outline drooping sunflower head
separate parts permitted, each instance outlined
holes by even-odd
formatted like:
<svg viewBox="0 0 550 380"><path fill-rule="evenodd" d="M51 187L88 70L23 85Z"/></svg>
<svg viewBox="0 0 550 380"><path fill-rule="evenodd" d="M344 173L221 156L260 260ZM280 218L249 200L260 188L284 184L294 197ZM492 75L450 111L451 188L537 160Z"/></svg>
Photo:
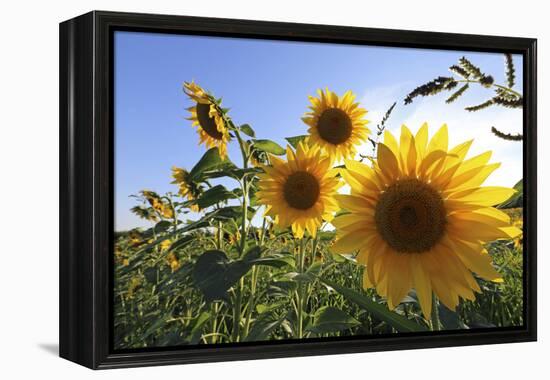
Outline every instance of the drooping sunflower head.
<svg viewBox="0 0 550 380"><path fill-rule="evenodd" d="M370 132L366 126L368 121L364 119L367 111L359 106L355 101L355 96L350 90L340 97L326 88L325 92L318 90L318 97L309 96L309 99L312 105L308 108L312 109L301 119L309 126L309 142L313 145L319 146L324 151L328 153L332 160L352 159L356 152L356 146L366 141Z"/></svg>
<svg viewBox="0 0 550 380"><path fill-rule="evenodd" d="M130 211L142 219L154 222L158 221L158 217L154 210L151 208L140 206L133 206Z"/></svg>
<svg viewBox="0 0 550 380"><path fill-rule="evenodd" d="M500 164L488 164L491 151L466 159L472 141L467 141L449 150L447 126L443 126L428 143L428 128L425 123L414 137L407 127L402 127L399 143L389 131L385 132L384 143L380 143L373 167L349 160L341 174L351 188L351 195L337 195L340 205L350 213L336 217L332 224L337 228L337 240L332 248L335 253L358 252L357 261L366 266L363 279L364 287L375 287L378 293L386 298L390 309L399 304L411 288L415 288L423 314L427 317L431 315L432 291L448 309L454 310L461 298L471 300L475 298L474 292L481 292L472 272L487 280L502 281L500 274L493 268L491 257L484 247L485 243L499 239L512 239L522 232L511 225L508 215L494 207L509 198L516 190L503 187L482 187L483 182Z"/></svg>
<svg viewBox="0 0 550 380"><path fill-rule="evenodd" d="M170 183L178 185L179 190L178 193L181 197L185 198L189 201L193 201L199 193L199 188L196 183L190 180L189 172L183 168L172 166L172 177L174 180ZM198 205L193 204L189 207L192 211L197 212L200 210Z"/></svg>
<svg viewBox="0 0 550 380"><path fill-rule="evenodd" d="M192 126L196 126L200 140L199 144L204 143L207 148L218 147L220 155L224 159L227 155L227 143L231 140L229 131L224 120L222 111L216 99L194 82L184 82L184 92L195 104L187 110L191 112L191 116L187 119L192 121Z"/></svg>
<svg viewBox="0 0 550 380"><path fill-rule="evenodd" d="M172 218L174 215L171 205L167 203L155 192L147 190L140 191L143 196L154 210L156 211L159 216L166 218Z"/></svg>
<svg viewBox="0 0 550 380"><path fill-rule="evenodd" d="M323 155L318 147L309 147L301 142L295 152L287 146L287 162L274 156L270 156L272 166L262 166L266 174L260 174L259 190L257 194L259 202L267 206L266 215L272 216L281 229L291 226L294 235L298 238L302 238L306 230L314 237L323 220L331 221L334 212L338 210L338 203L333 199L340 185L340 181L330 169L330 158Z"/></svg>

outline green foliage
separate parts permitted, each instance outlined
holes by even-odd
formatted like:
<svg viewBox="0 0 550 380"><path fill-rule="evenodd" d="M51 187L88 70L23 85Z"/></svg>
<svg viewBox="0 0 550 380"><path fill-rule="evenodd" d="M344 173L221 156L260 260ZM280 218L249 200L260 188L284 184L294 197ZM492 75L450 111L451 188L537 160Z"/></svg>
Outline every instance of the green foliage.
<svg viewBox="0 0 550 380"><path fill-rule="evenodd" d="M239 128L241 131L250 137L255 138L255 132L253 128L249 125L248 124L244 124L239 127Z"/></svg>
<svg viewBox="0 0 550 380"><path fill-rule="evenodd" d="M275 142L267 139L263 139L261 140L255 140L253 144L254 148L262 151L276 155L284 155L287 151Z"/></svg>
<svg viewBox="0 0 550 380"><path fill-rule="evenodd" d="M229 199L233 199L239 197L236 193L228 190L222 185L216 185L203 193L197 200L197 204L201 209L205 209L209 207L219 203L228 201Z"/></svg>
<svg viewBox="0 0 550 380"><path fill-rule="evenodd" d="M305 330L315 333L320 334L338 332L344 330L350 329L359 325L361 323L347 313L337 308L330 306L326 306L317 310L314 316L314 322Z"/></svg>
<svg viewBox="0 0 550 380"><path fill-rule="evenodd" d="M309 135L301 135L297 136L289 137L285 138L290 144L295 150L298 147L299 143L304 141L308 136Z"/></svg>
<svg viewBox="0 0 550 380"><path fill-rule="evenodd" d="M379 303L374 301L369 297L356 291L341 286L327 279L321 279L326 284L342 295L351 302L356 304L363 309L371 313L379 319L387 323L398 331L403 332L414 332L427 330L426 328L396 313L390 311L384 306Z"/></svg>
<svg viewBox="0 0 550 380"><path fill-rule="evenodd" d="M212 148L205 152L205 153L197 163L192 169L189 174L190 180L198 180L203 172L207 170L212 169L220 165L223 161L220 156L218 148Z"/></svg>

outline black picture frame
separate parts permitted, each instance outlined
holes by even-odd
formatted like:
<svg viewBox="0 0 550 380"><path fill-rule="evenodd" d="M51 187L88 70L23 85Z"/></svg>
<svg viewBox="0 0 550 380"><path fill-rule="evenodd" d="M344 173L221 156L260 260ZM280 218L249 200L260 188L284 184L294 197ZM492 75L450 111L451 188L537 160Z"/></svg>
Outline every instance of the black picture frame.
<svg viewBox="0 0 550 380"><path fill-rule="evenodd" d="M536 259L537 191L536 165L537 83L536 39L394 30L194 17L94 11L60 23L60 321L60 356L90 368L96 369L298 356L469 345L535 341L537 328ZM306 341L230 344L219 346L160 348L122 352L113 351L111 342L112 314L113 162L113 34L115 30L126 30L178 34L239 37L261 39L328 42L342 44L370 45L522 54L524 60L523 71L524 106L523 110L524 198L524 327L402 334L344 339L314 339Z"/></svg>

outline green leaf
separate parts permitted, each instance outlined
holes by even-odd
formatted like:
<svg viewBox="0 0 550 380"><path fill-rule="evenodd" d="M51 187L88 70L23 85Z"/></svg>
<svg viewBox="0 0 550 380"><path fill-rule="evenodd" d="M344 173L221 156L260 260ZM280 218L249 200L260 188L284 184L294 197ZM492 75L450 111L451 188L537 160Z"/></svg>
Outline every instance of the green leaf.
<svg viewBox="0 0 550 380"><path fill-rule="evenodd" d="M262 170L257 168L248 168L244 169L236 168L232 170L231 169L230 176L237 179L241 179L246 176L254 175L262 172Z"/></svg>
<svg viewBox="0 0 550 380"><path fill-rule="evenodd" d="M280 302L275 302L277 303L272 302L268 304L257 304L256 307L256 311L260 314L261 314L272 311L283 306L287 306L287 302L286 301L282 301Z"/></svg>
<svg viewBox="0 0 550 380"><path fill-rule="evenodd" d="M175 249L184 247L195 239L195 236L189 235L187 235L173 242L169 249L170 251Z"/></svg>
<svg viewBox="0 0 550 380"><path fill-rule="evenodd" d="M204 209L211 206L221 202L236 198L236 194L228 190L222 185L217 185L205 191L197 200L197 203L200 208Z"/></svg>
<svg viewBox="0 0 550 380"><path fill-rule="evenodd" d="M211 169L215 167L223 162L219 154L219 151L217 147L214 147L205 152L201 159L199 161L191 170L189 174L190 180L197 180L202 172Z"/></svg>
<svg viewBox="0 0 550 380"><path fill-rule="evenodd" d="M445 330L462 329L469 329L460 319L458 313L450 310L440 303L438 306L438 310L440 322L442 323Z"/></svg>
<svg viewBox="0 0 550 380"><path fill-rule="evenodd" d="M251 263L255 265L261 265L279 268L286 266L295 267L295 260L292 256L284 255L274 254L276 255L267 256L253 260Z"/></svg>
<svg viewBox="0 0 550 380"><path fill-rule="evenodd" d="M156 284L157 282L157 268L153 267L148 267L150 268L145 269L143 273L147 281L152 284Z"/></svg>
<svg viewBox="0 0 550 380"><path fill-rule="evenodd" d="M330 306L326 306L317 310L314 316L314 320L313 324L307 327L306 330L315 333L320 334L336 332L353 328L354 327L360 325L360 322L347 313L337 308Z"/></svg>
<svg viewBox="0 0 550 380"><path fill-rule="evenodd" d="M244 133L250 137L255 138L255 132L252 127L248 124L244 124L240 126L240 130Z"/></svg>
<svg viewBox="0 0 550 380"><path fill-rule="evenodd" d="M341 286L329 280L320 277L320 280L350 301L354 303L368 312L378 319L387 323L400 332L413 332L426 331L426 328L396 313L389 310L384 306L374 301L368 297L353 290Z"/></svg>
<svg viewBox="0 0 550 380"><path fill-rule="evenodd" d="M307 273L290 272L286 272L282 277L283 278L291 280L300 283L308 283L312 282L317 278Z"/></svg>
<svg viewBox="0 0 550 380"><path fill-rule="evenodd" d="M251 265L256 260L260 258L262 250L260 246L254 246L250 248L244 253L242 260L243 262Z"/></svg>
<svg viewBox="0 0 550 380"><path fill-rule="evenodd" d="M173 226L173 223L169 221L164 220L157 223L156 224L154 228L156 233L162 232Z"/></svg>
<svg viewBox="0 0 550 380"><path fill-rule="evenodd" d="M201 338L202 334L202 328L206 322L210 319L211 314L205 311L206 312L202 312L196 320L193 328L191 332L191 337L190 344L198 344Z"/></svg>
<svg viewBox="0 0 550 380"><path fill-rule="evenodd" d="M523 207L523 180L521 180L515 184L514 188L517 192L510 197L510 198L499 205L497 207L501 209L514 208Z"/></svg>
<svg viewBox="0 0 550 380"><path fill-rule="evenodd" d="M195 286L200 289L208 301L225 297L226 292L233 284L228 281L226 277L226 273L229 265L229 260L224 252L215 250L205 252L198 258L193 271L193 281Z"/></svg>
<svg viewBox="0 0 550 380"><path fill-rule="evenodd" d="M297 149L299 142L303 141L309 136L307 135L301 135L297 136L289 137L285 138L291 145L294 149Z"/></svg>
<svg viewBox="0 0 550 380"><path fill-rule="evenodd" d="M239 169L232 162L227 159L226 160L216 165L212 168L202 172L198 175L196 180L199 179L203 181L210 179L220 178L229 176L233 176L232 174L234 170Z"/></svg>
<svg viewBox="0 0 550 380"><path fill-rule="evenodd" d="M193 281L196 287L200 289L204 295L207 301L225 298L227 290L233 286L237 281L249 271L253 264L246 260L247 255L252 260L256 258L259 253L259 247L253 247L245 254L245 258L231 262L223 251L216 250L206 251L198 258L193 271Z"/></svg>
<svg viewBox="0 0 550 380"><path fill-rule="evenodd" d="M263 140L255 140L254 145L255 148L275 155L284 155L287 151L279 145L273 141L265 139Z"/></svg>
<svg viewBox="0 0 550 380"><path fill-rule="evenodd" d="M266 340L269 336L275 329L281 325L285 318L275 319L272 315L268 314L262 314L253 324L248 335L244 340L248 342L255 342L259 341Z"/></svg>
<svg viewBox="0 0 550 380"><path fill-rule="evenodd" d="M282 297L286 298L289 294L297 289L297 283L292 281L285 280L281 281L276 281L270 284L268 291L268 295L276 297Z"/></svg>

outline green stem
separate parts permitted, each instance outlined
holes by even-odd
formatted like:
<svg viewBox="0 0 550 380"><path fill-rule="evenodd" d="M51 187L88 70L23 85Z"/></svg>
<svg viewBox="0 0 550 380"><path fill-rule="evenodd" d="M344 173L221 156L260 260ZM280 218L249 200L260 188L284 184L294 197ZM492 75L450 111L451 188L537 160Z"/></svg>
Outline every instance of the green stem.
<svg viewBox="0 0 550 380"><path fill-rule="evenodd" d="M303 330L304 298L304 287L302 281L298 285L298 295L297 304L298 310L297 314L298 326L298 338L303 338ZM300 240L299 257L298 255L299 263L299 269L300 273L304 273L304 267L305 251L304 253L305 241L303 237Z"/></svg>
<svg viewBox="0 0 550 380"><path fill-rule="evenodd" d="M218 249L223 251L223 224L220 220L218 223L218 232L217 236L218 244Z"/></svg>
<svg viewBox="0 0 550 380"><path fill-rule="evenodd" d="M243 192L242 211L241 231L240 252L240 256L242 259L246 248L248 209L248 182L245 175L241 182L241 187ZM232 341L237 343L240 339L240 322L242 315L241 306L244 287L244 277L241 277L236 292L236 302L234 303ZM236 128L234 131L239 144L243 160L243 167L245 170L248 166L248 154L243 141L238 130Z"/></svg>
<svg viewBox="0 0 550 380"><path fill-rule="evenodd" d="M251 285L247 309L247 313L245 321L244 330L244 336L247 336L249 331L252 314L255 305L254 304L255 295L257 282L258 272L258 266L253 266L251 274Z"/></svg>
<svg viewBox="0 0 550 380"><path fill-rule="evenodd" d="M218 334L217 327L218 305L218 303L217 302L213 302L212 304L213 312L213 316L212 329L213 333L211 341L211 343L215 344L217 339L217 332Z"/></svg>
<svg viewBox="0 0 550 380"><path fill-rule="evenodd" d="M233 317L233 322L232 341L237 343L240 339L240 329L241 311L242 295L244 283L244 279L245 278L241 277L236 293L236 299L234 304Z"/></svg>
<svg viewBox="0 0 550 380"><path fill-rule="evenodd" d="M438 300L434 293L432 300L432 309L431 322L432 330L435 331L440 331L441 329L441 324L439 316L438 304Z"/></svg>

